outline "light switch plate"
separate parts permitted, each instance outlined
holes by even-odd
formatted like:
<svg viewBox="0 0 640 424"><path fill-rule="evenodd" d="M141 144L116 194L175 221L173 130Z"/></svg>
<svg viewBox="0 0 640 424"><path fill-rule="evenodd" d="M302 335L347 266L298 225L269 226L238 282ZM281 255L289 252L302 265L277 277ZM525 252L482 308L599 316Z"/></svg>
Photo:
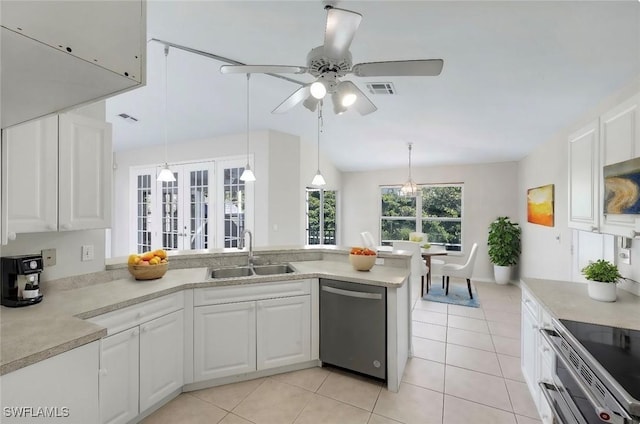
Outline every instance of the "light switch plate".
<svg viewBox="0 0 640 424"><path fill-rule="evenodd" d="M52 266L56 265L56 249L42 249L41 253L43 260L43 266L45 267Z"/></svg>
<svg viewBox="0 0 640 424"><path fill-rule="evenodd" d="M82 248L81 255L82 253L81 260L84 261L89 261L94 260L94 246L92 245L83 245Z"/></svg>

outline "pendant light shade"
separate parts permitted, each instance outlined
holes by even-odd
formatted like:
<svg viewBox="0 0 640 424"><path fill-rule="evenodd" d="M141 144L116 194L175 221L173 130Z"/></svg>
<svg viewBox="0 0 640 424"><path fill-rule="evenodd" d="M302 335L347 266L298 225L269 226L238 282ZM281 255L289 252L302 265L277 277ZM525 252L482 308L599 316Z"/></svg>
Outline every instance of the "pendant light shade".
<svg viewBox="0 0 640 424"><path fill-rule="evenodd" d="M167 160L167 131L168 109L168 60L169 46L164 46L165 64L165 100L164 121L163 119L164 127L164 148L165 162L163 168L157 177L157 181L162 182L175 182L176 179L173 173L169 168Z"/></svg>
<svg viewBox="0 0 640 424"><path fill-rule="evenodd" d="M412 179L411 170L411 159L412 143L408 143L409 157L409 171L408 180L404 183L400 189L400 195L408 197L416 197L418 192L418 188L416 184Z"/></svg>
<svg viewBox="0 0 640 424"><path fill-rule="evenodd" d="M322 106L324 102L320 101L318 109L318 115L317 148L317 172L312 181L312 186L320 187L326 184L325 180L321 173L319 164L320 162L320 137L322 125Z"/></svg>
<svg viewBox="0 0 640 424"><path fill-rule="evenodd" d="M249 86L250 78L251 74L247 73L247 105L246 128L246 139L247 159L247 163L242 174L241 173L240 179L241 181L250 182L256 181L256 177L251 169L249 161L249 137L250 139L249 130L250 105L249 98Z"/></svg>

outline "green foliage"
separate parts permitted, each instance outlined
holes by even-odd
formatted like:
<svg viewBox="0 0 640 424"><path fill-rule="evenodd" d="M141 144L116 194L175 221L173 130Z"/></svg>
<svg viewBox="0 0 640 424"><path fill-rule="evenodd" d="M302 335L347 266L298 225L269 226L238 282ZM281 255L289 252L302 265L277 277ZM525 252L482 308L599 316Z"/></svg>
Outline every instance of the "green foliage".
<svg viewBox="0 0 640 424"><path fill-rule="evenodd" d="M587 266L582 269L582 272L588 280L606 283L616 283L622 276L619 274L617 266L608 261L600 259L587 265Z"/></svg>
<svg viewBox="0 0 640 424"><path fill-rule="evenodd" d="M336 216L336 191L330 190L323 190L322 194L324 202L322 211L324 218L324 237L323 244L335 244ZM306 241L310 244L317 244L320 240L318 239L320 230L320 199L321 197L320 190L309 190L307 193L307 199L308 229L311 240Z"/></svg>
<svg viewBox="0 0 640 424"><path fill-rule="evenodd" d="M488 241L489 249L488 253L492 263L499 266L509 266L517 264L521 250L520 235L521 237L521 229L517 223L510 221L508 217L499 217L489 225L489 230Z"/></svg>

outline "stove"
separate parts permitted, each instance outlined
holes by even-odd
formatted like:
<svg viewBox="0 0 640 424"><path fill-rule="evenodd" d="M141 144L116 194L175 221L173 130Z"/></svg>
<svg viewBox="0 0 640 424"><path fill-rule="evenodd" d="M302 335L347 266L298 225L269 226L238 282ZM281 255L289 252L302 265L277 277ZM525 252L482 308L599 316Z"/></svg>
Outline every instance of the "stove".
<svg viewBox="0 0 640 424"><path fill-rule="evenodd" d="M562 324L585 349L610 375L633 399L640 399L640 331L566 320L559 320Z"/></svg>

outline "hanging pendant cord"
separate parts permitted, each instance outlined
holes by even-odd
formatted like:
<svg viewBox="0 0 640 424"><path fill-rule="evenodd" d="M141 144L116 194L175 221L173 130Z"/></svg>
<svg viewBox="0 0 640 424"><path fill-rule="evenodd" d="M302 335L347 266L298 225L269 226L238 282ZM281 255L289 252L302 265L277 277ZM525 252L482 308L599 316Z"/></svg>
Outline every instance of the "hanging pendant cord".
<svg viewBox="0 0 640 424"><path fill-rule="evenodd" d="M322 107L323 103L324 102L320 101L318 109L318 127L317 148L317 169L318 173L320 170L319 166L320 160L320 137L322 130L323 124Z"/></svg>
<svg viewBox="0 0 640 424"><path fill-rule="evenodd" d="M247 105L247 111L246 124L247 132L246 137L247 159L247 164L249 164L249 133L250 111L250 99L249 95L250 89L249 83L251 74L247 72L247 91L246 95Z"/></svg>
<svg viewBox="0 0 640 424"><path fill-rule="evenodd" d="M168 62L169 46L165 45L164 51L165 57L165 79L164 83L165 87L165 92L164 117L165 115L164 124L164 144L165 166L168 162L167 146L168 140L167 122L168 118L168 75Z"/></svg>
<svg viewBox="0 0 640 424"><path fill-rule="evenodd" d="M409 181L412 182L411 167L411 159L412 143L410 143L408 144L409 156Z"/></svg>

